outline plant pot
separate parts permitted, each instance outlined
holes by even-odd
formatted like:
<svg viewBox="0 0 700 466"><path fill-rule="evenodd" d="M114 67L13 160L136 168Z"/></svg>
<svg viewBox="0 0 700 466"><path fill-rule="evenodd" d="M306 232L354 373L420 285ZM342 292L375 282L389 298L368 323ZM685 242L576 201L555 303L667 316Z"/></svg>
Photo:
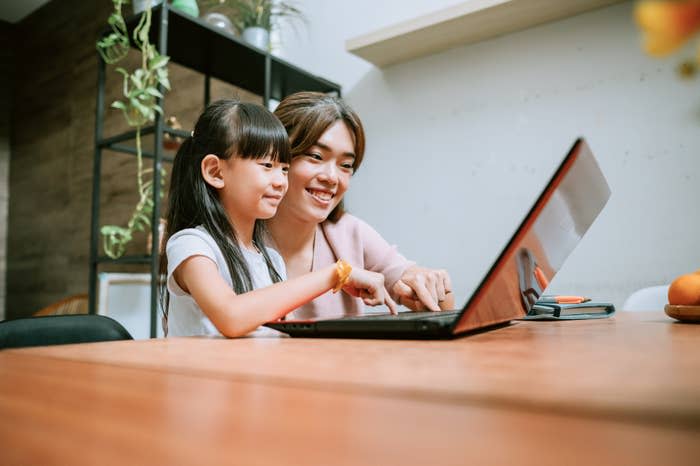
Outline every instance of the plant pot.
<svg viewBox="0 0 700 466"><path fill-rule="evenodd" d="M199 16L199 8L197 4L196 0L173 0L171 4L171 8L177 10L181 11L186 14L195 17L195 18Z"/></svg>
<svg viewBox="0 0 700 466"><path fill-rule="evenodd" d="M133 0L133 14L136 15L141 13L146 10L150 2L151 7L154 7L162 2L162 0Z"/></svg>
<svg viewBox="0 0 700 466"><path fill-rule="evenodd" d="M270 36L269 31L261 27L249 27L244 30L242 36L244 40L248 43L266 51L269 49L269 38Z"/></svg>

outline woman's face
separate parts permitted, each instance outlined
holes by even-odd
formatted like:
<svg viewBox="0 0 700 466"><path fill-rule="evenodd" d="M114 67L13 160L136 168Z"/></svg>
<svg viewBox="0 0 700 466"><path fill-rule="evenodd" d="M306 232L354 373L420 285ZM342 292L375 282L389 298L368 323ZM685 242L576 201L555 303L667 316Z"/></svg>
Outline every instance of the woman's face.
<svg viewBox="0 0 700 466"><path fill-rule="evenodd" d="M350 179L353 173L353 165L355 158L355 150L353 137L347 126L342 120L338 120L325 131L314 145L309 148L306 152L295 157L292 161L289 173L289 188L286 196L283 200L280 209L286 210L293 214L302 221L317 223L323 222L342 199L349 186Z"/></svg>

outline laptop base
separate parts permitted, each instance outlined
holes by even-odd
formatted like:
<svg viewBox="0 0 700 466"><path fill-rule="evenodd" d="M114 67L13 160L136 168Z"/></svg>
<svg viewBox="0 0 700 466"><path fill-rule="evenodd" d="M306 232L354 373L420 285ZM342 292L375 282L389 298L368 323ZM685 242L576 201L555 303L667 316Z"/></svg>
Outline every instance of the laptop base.
<svg viewBox="0 0 700 466"><path fill-rule="evenodd" d="M428 340L452 339L457 337L479 333L501 327L509 326L510 322L504 322L458 334L452 333L452 326L459 313L433 313L431 317L416 316L410 319L412 313L406 313L406 317L386 315L376 316L367 316L301 322L277 322L265 324L266 326L280 331L293 337L310 338L334 338Z"/></svg>

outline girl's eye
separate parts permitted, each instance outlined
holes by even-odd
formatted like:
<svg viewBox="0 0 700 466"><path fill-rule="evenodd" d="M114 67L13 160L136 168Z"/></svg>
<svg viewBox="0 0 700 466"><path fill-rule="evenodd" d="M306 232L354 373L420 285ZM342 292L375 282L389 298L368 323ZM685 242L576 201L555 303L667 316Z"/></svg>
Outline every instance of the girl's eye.
<svg viewBox="0 0 700 466"><path fill-rule="evenodd" d="M306 155L311 158L315 160L321 160L323 159L321 155L317 153L307 153Z"/></svg>
<svg viewBox="0 0 700 466"><path fill-rule="evenodd" d="M342 169L350 171L354 171L354 168L352 163L345 163L341 165L341 167Z"/></svg>
<svg viewBox="0 0 700 466"><path fill-rule="evenodd" d="M265 167L265 168L269 169L273 168L273 163L269 162L261 162L260 165Z"/></svg>
<svg viewBox="0 0 700 466"><path fill-rule="evenodd" d="M283 167L282 165L282 169L283 173L287 174L289 171L289 165L284 165Z"/></svg>

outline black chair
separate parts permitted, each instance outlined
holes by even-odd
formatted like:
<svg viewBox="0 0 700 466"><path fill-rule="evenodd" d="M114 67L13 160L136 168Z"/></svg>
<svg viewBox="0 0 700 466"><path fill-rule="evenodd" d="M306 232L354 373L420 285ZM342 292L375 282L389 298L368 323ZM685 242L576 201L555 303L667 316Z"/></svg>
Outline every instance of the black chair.
<svg viewBox="0 0 700 466"><path fill-rule="evenodd" d="M133 338L125 328L116 321L106 316L81 314L83 315L56 315L13 319L0 322L0 349L78 343L121 340L132 340Z"/></svg>

